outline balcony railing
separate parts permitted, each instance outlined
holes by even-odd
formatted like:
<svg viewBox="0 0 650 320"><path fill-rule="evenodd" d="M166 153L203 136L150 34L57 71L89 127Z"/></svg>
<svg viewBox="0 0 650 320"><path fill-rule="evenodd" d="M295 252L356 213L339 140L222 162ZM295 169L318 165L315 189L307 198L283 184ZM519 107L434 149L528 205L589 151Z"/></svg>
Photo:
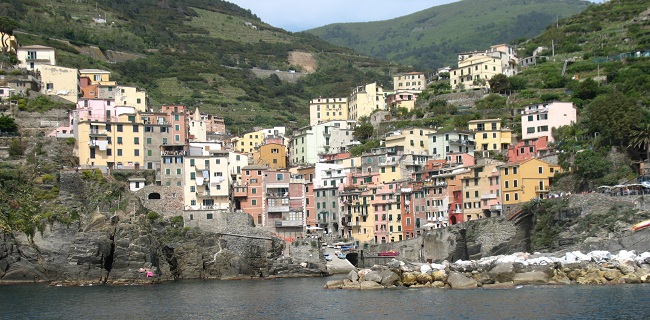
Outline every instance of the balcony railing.
<svg viewBox="0 0 650 320"><path fill-rule="evenodd" d="M277 205L271 206L270 204L267 208L267 211L270 212L289 212L290 210L290 208L288 204L286 205Z"/></svg>
<svg viewBox="0 0 650 320"><path fill-rule="evenodd" d="M536 192L549 192L549 187L547 186L536 186L535 189Z"/></svg>
<svg viewBox="0 0 650 320"><path fill-rule="evenodd" d="M175 150L173 151L161 151L161 156L184 156L186 155L186 151L182 150Z"/></svg>
<svg viewBox="0 0 650 320"><path fill-rule="evenodd" d="M497 197L497 195L495 194L483 194L481 197L481 199L496 199Z"/></svg>
<svg viewBox="0 0 650 320"><path fill-rule="evenodd" d="M498 204L500 205L491 205L490 208L491 211L501 211L502 209L502 205Z"/></svg>
<svg viewBox="0 0 650 320"><path fill-rule="evenodd" d="M89 135L106 135L107 133L107 131L103 129L102 130L96 129L90 129Z"/></svg>
<svg viewBox="0 0 650 320"><path fill-rule="evenodd" d="M275 221L275 227L299 227L303 226L303 224L302 220L283 220L281 221Z"/></svg>

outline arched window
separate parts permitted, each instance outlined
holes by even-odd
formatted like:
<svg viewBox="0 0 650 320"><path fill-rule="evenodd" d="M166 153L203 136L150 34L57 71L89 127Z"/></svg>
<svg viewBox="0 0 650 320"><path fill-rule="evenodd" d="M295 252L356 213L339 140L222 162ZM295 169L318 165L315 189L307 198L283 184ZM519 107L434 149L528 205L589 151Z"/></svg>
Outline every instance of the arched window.
<svg viewBox="0 0 650 320"><path fill-rule="evenodd" d="M158 193L151 193L148 195L148 199L161 199L161 195Z"/></svg>

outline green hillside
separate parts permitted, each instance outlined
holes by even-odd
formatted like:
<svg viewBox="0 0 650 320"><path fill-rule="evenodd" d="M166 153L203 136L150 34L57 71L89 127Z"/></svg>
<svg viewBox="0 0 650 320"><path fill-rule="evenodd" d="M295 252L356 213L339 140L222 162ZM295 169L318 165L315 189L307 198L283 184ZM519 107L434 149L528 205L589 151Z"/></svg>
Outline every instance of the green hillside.
<svg viewBox="0 0 650 320"><path fill-rule="evenodd" d="M448 65L453 65L456 61L456 54L460 52L485 48L497 43L509 43L518 38L529 38L540 34L547 26L556 22L558 18L564 18L580 12L587 8L589 3L585 1L572 0L463 0L461 1L435 7L392 20L360 23L333 24L305 31L331 43L354 49L365 54L406 65L431 69Z"/></svg>
<svg viewBox="0 0 650 320"><path fill-rule="evenodd" d="M56 47L59 65L80 68L99 68L112 71L112 77L121 84L136 85L146 89L153 105L182 103L191 107L200 106L202 112L208 112L223 116L232 132L245 131L254 126L286 125L292 128L308 124L308 100L314 97L347 95L352 87L365 82L377 81L388 83L388 71L395 71L396 67L377 59L362 56L349 49L334 46L308 34L293 34L264 23L249 11L225 1L215 0L145 0L125 1L103 0L54 0L50 1L22 0L18 1L1 1L0 14L16 20L19 26L16 33L20 45L40 44ZM294 83L282 81L276 76L258 78L251 72L252 68L272 70L306 70L305 66L290 62L290 52L296 51L311 54L315 62L316 71ZM104 18L107 23L96 23L93 18ZM110 50L131 53L125 55Z"/></svg>

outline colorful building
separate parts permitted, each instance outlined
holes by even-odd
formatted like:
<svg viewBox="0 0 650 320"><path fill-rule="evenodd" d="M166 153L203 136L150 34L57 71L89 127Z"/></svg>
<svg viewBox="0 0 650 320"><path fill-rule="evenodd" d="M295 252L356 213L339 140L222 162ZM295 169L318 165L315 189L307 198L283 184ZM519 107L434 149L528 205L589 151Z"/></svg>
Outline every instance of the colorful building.
<svg viewBox="0 0 650 320"><path fill-rule="evenodd" d="M559 101L544 103L527 105L521 113L522 140L526 140L543 137L547 137L549 142L553 142L552 129L572 124L577 121L577 114L576 109L572 102L560 102Z"/></svg>
<svg viewBox="0 0 650 320"><path fill-rule="evenodd" d="M312 99L310 102L310 126L312 126L323 122L327 122L333 120L348 120L348 98L338 97L340 98L322 98Z"/></svg>
<svg viewBox="0 0 650 320"><path fill-rule="evenodd" d="M551 179L556 173L561 171L560 166L550 164L538 159L530 159L509 163L499 166L501 180L502 200L503 210L507 210L517 203L527 202L533 199L545 199L549 193L549 188Z"/></svg>

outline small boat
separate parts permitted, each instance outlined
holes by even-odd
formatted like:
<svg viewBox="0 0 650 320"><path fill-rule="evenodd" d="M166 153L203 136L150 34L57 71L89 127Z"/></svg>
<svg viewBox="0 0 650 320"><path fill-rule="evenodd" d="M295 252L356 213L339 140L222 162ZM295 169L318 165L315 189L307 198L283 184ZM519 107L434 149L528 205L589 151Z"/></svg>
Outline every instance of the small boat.
<svg viewBox="0 0 650 320"><path fill-rule="evenodd" d="M391 251L383 251L378 254L379 256L392 257L399 256L399 252L397 251L389 250Z"/></svg>
<svg viewBox="0 0 650 320"><path fill-rule="evenodd" d="M650 227L650 219L649 219L636 224L633 227L632 225L632 230L635 231L637 231L645 228Z"/></svg>

